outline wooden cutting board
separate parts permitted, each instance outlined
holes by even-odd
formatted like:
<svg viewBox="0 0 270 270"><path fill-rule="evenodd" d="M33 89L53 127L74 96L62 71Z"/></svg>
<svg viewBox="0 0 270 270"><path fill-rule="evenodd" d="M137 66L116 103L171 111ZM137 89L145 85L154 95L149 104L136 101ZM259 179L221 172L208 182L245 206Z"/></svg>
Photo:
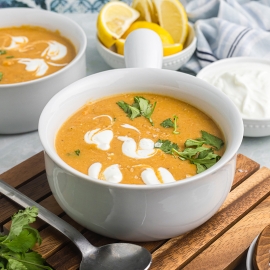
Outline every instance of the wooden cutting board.
<svg viewBox="0 0 270 270"><path fill-rule="evenodd" d="M243 257L252 241L270 222L270 170L264 167L260 168L260 164L240 154L237 158L237 166L232 189L223 205L211 219L196 229L184 235L162 241L138 243L148 249L153 254L153 262L150 269L167 270L179 269L202 270L234 269ZM116 240L101 236L82 227L65 214L52 195L46 178L43 153L42 152L0 175L1 179L5 181L65 220L82 232L87 239L95 245L99 246L116 241ZM49 265L58 270L77 269L82 256L76 246L60 233L39 219L32 225L40 231L43 242L36 249L46 260ZM10 227L10 217L19 210L19 206L0 194L0 228L7 232Z"/></svg>

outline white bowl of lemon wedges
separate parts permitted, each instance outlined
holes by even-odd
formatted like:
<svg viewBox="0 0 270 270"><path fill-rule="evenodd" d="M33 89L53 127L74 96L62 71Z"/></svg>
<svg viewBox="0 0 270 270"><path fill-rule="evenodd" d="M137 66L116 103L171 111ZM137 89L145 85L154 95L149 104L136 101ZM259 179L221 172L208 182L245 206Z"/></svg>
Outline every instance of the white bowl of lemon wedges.
<svg viewBox="0 0 270 270"><path fill-rule="evenodd" d="M109 2L103 6L98 16L97 23L97 36L96 43L98 52L109 66L113 68L125 68L124 48L125 40L129 33L137 29L146 28L154 31L160 36L163 47L163 59L162 68L172 70L177 70L185 64L190 59L196 48L197 39L193 27L189 24L185 9L179 0L133 0L131 6L123 2L115 1Z"/></svg>

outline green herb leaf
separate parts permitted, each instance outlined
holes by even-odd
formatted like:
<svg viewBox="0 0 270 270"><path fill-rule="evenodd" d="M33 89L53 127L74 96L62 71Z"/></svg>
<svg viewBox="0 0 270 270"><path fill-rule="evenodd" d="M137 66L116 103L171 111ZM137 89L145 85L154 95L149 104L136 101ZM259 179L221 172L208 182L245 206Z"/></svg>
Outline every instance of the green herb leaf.
<svg viewBox="0 0 270 270"><path fill-rule="evenodd" d="M0 73L0 81L1 81L3 77L3 73L1 71Z"/></svg>
<svg viewBox="0 0 270 270"><path fill-rule="evenodd" d="M0 233L0 243L6 239L7 237L7 235L1 235ZM0 269L1 269L1 268L0 267Z"/></svg>
<svg viewBox="0 0 270 270"><path fill-rule="evenodd" d="M0 55L6 54L7 53L6 50L0 50Z"/></svg>
<svg viewBox="0 0 270 270"><path fill-rule="evenodd" d="M35 221L38 214L38 208L34 207L30 207L23 210L19 210L12 218L12 222L9 234L5 241L4 242L13 240L13 239L19 235L26 225L33 223Z"/></svg>
<svg viewBox="0 0 270 270"><path fill-rule="evenodd" d="M178 154L180 159L183 160L188 160L193 164L195 164L197 168L197 173L204 171L214 165L221 157L218 155L214 153L212 148L202 147L199 147L195 148L185 148L183 152L179 152L174 149L173 150L174 153Z"/></svg>
<svg viewBox="0 0 270 270"><path fill-rule="evenodd" d="M141 116L140 113L139 109L134 106L132 106L123 101L118 101L117 104L127 115L129 118L133 120L135 118Z"/></svg>
<svg viewBox="0 0 270 270"><path fill-rule="evenodd" d="M152 122L151 115L152 115L154 110L156 106L156 101L153 106L151 105L149 100L148 100L143 97L139 97L137 96L134 98L135 104L132 105L138 104L139 106L140 111L141 115L148 119L151 124L153 125L153 120Z"/></svg>
<svg viewBox="0 0 270 270"><path fill-rule="evenodd" d="M168 154L172 154L173 153L173 149L178 151L179 147L176 143L174 143L168 140L159 140L155 143L154 147L159 149Z"/></svg>
<svg viewBox="0 0 270 270"><path fill-rule="evenodd" d="M174 128L173 132L174 134L178 134L181 133L177 131L178 125L177 127L177 122L178 118L175 114L174 116L174 120L173 120L170 118L167 119L163 121L160 125L165 128Z"/></svg>
<svg viewBox="0 0 270 270"><path fill-rule="evenodd" d="M174 122L170 119L172 118L167 118L169 119L164 120L160 125L165 128L173 128L174 126Z"/></svg>
<svg viewBox="0 0 270 270"><path fill-rule="evenodd" d="M11 56L6 56L6 59L10 59L15 57L13 56L9 55Z"/></svg>
<svg viewBox="0 0 270 270"><path fill-rule="evenodd" d="M130 111L129 116L132 120L137 117L141 116L139 109L133 106L130 106L129 104L129 109Z"/></svg>
<svg viewBox="0 0 270 270"><path fill-rule="evenodd" d="M38 214L38 208L34 207L30 207L23 210L19 210L18 213L14 214L12 218L12 222L9 234L6 237L0 234L0 269L2 270L6 269L13 270L30 270L45 269L52 270L52 268L48 266L44 265L45 261L38 253L31 250L31 249L36 243L41 244L41 239L39 233L35 228L29 226L29 224L35 221Z"/></svg>
<svg viewBox="0 0 270 270"><path fill-rule="evenodd" d="M210 145L214 147L218 150L224 145L224 141L219 138L213 135L208 133L208 132L202 130L201 133L202 133L202 137L206 144Z"/></svg>
<svg viewBox="0 0 270 270"><path fill-rule="evenodd" d="M35 245L37 238L36 239L36 234L26 229L23 229L20 234L12 240L4 244L7 247L14 252L22 252L24 253L28 251Z"/></svg>
<svg viewBox="0 0 270 270"><path fill-rule="evenodd" d="M80 154L80 150L78 149L74 151L77 156L81 155Z"/></svg>
<svg viewBox="0 0 270 270"><path fill-rule="evenodd" d="M135 96L134 99L134 103L131 105L130 105L123 101L118 101L117 104L127 115L132 121L135 117L143 116L148 119L151 124L153 125L153 122L151 117L155 108L156 104L156 101L153 106L150 104L149 100L146 99L142 97Z"/></svg>
<svg viewBox="0 0 270 270"><path fill-rule="evenodd" d="M129 112L129 104L125 103L127 102L122 101L118 101L116 104L126 113L128 114Z"/></svg>
<svg viewBox="0 0 270 270"><path fill-rule="evenodd" d="M196 140L194 139L187 139L185 143L185 147L193 147L202 146L205 142L205 141L197 139Z"/></svg>

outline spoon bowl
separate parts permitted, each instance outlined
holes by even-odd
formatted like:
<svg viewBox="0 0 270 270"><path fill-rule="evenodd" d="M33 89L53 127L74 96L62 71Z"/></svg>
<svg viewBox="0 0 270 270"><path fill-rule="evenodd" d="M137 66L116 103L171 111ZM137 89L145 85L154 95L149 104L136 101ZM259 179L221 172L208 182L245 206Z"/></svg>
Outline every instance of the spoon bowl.
<svg viewBox="0 0 270 270"><path fill-rule="evenodd" d="M117 243L105 245L100 247L96 247L89 243L87 239L82 234L69 224L34 201L12 187L2 180L0 178L0 192L7 197L23 207L29 207L36 206L39 210L38 217L56 229L70 239L78 248L81 252L82 256L82 260L80 264L80 270L111 270L115 269L122 270L145 270L149 268L152 261L152 257L150 252L144 248L138 245L127 243Z"/></svg>

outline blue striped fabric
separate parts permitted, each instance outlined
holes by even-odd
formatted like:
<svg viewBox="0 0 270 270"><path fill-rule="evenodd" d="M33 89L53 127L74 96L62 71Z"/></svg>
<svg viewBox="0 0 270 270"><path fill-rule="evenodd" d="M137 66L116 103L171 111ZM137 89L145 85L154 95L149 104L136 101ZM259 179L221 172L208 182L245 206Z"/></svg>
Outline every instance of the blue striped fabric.
<svg viewBox="0 0 270 270"><path fill-rule="evenodd" d="M196 74L204 67L217 60L232 57L249 56L253 57L270 58L270 0L249 1L247 0L194 0L186 2L186 8L188 15L190 21L194 23L194 27L198 38L197 49L191 60L180 70L191 73Z"/></svg>

